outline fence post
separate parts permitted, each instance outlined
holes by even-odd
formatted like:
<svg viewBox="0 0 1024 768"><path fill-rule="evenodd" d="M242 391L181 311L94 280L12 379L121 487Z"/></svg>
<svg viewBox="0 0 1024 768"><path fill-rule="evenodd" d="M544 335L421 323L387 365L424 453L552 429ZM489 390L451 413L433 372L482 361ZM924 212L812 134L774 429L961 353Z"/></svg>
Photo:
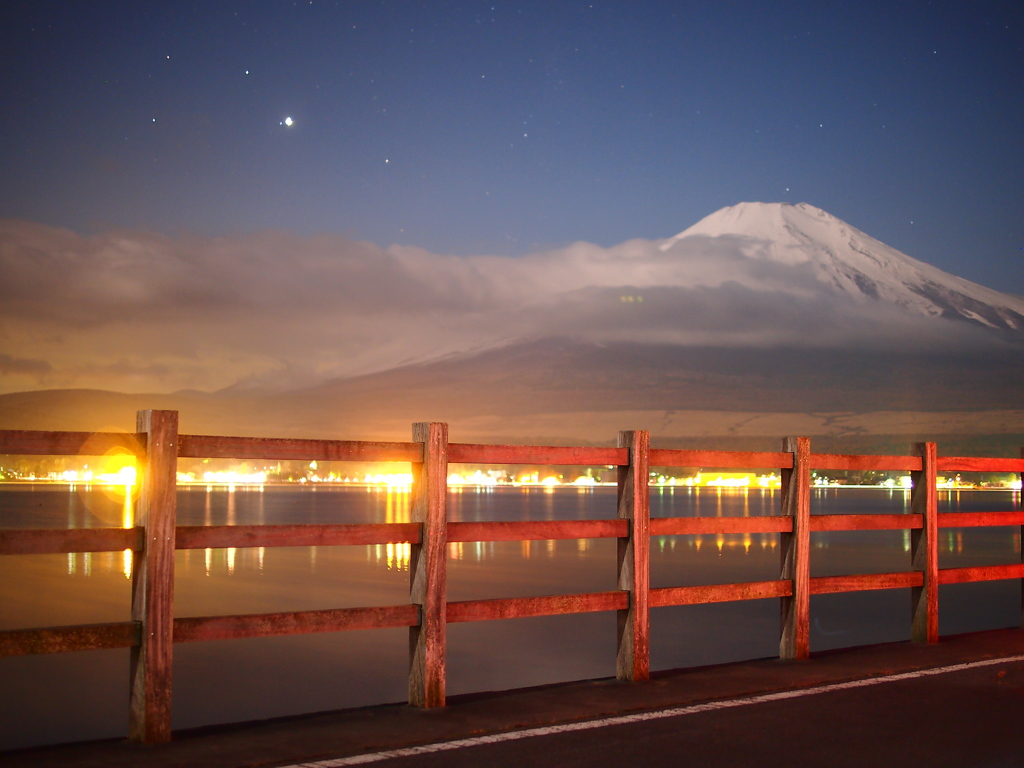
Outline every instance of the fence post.
<svg viewBox="0 0 1024 768"><path fill-rule="evenodd" d="M781 579L791 580L793 595L781 598L780 658L795 660L807 659L809 655L810 562L810 440L806 437L786 437L783 442L783 451L793 454L793 469L782 468L782 503L781 514L792 517L792 532L781 532Z"/></svg>
<svg viewBox="0 0 1024 768"><path fill-rule="evenodd" d="M174 559L176 514L176 484L178 412L164 410L145 410L137 412L137 430L146 449L141 475L141 484L136 513L136 525L144 528L143 549L136 556L132 571L132 620L140 623L140 645L132 647L130 657L130 693L129 738L144 742L167 742L171 735Z"/></svg>
<svg viewBox="0 0 1024 768"><path fill-rule="evenodd" d="M618 447L628 449L628 466L618 466L617 478L618 498L618 517L630 520L627 537L618 539L618 588L628 592L629 600L628 608L618 612L617 678L621 680L637 681L649 679L649 584L650 540L649 453L650 436L648 431L619 431L618 436Z"/></svg>
<svg viewBox="0 0 1024 768"><path fill-rule="evenodd" d="M412 465L413 483L411 506L414 521L422 523L421 542L411 546L410 573L410 601L420 606L420 624L410 628L409 704L426 708L444 706L446 691L446 590L448 427L446 423L414 423L412 431L413 441L423 443L423 461Z"/></svg>
<svg viewBox="0 0 1024 768"><path fill-rule="evenodd" d="M911 473L912 482L911 513L922 515L923 525L921 529L913 529L911 533L911 569L923 573L923 585L912 587L912 641L932 644L938 641L938 541L936 471L937 446L935 442L914 443L912 448L914 453L922 458L922 471Z"/></svg>

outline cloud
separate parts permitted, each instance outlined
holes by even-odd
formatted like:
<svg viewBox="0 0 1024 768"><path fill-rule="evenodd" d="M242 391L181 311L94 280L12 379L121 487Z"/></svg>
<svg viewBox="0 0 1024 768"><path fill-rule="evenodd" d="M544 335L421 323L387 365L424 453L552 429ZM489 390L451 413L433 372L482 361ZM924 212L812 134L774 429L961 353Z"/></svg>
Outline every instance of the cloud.
<svg viewBox="0 0 1024 768"><path fill-rule="evenodd" d="M15 358L9 355L0 353L0 374L6 375L13 374L23 374L40 377L48 373L52 370L52 366L48 362L41 360L32 360Z"/></svg>
<svg viewBox="0 0 1024 768"><path fill-rule="evenodd" d="M751 255L750 238L689 237L663 249L658 241L633 240L608 249L585 243L517 258L443 256L412 247L384 248L334 235L307 237L276 231L210 238L123 231L88 235L21 221L0 221L0 391L46 386L93 387L126 391L166 391L274 383L291 387L494 346L527 338L565 336L595 341L626 341L741 347L745 345L882 346L991 343L988 336L964 324L923 317L888 304L839 292L805 264L784 264Z"/></svg>

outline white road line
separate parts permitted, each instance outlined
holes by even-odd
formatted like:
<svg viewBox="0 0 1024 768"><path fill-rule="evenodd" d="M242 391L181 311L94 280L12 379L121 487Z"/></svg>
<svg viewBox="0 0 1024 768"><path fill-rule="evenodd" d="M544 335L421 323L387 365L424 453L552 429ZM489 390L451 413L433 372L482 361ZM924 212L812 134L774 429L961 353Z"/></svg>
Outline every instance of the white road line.
<svg viewBox="0 0 1024 768"><path fill-rule="evenodd" d="M394 758L439 752L568 732L594 729L681 716L715 710L725 709L869 686L979 668L992 665L1024 661L1024 655L1007 657L838 683L729 700L715 701L694 705L605 718L597 720L578 722L513 731L477 737L357 755L341 758L290 765L283 768L339 768L372 763Z"/></svg>

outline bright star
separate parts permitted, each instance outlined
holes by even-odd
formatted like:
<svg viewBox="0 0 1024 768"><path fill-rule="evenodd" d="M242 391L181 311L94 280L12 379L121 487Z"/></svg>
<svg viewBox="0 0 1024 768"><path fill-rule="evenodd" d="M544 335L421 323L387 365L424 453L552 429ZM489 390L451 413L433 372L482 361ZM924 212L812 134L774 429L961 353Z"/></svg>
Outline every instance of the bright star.
<svg viewBox="0 0 1024 768"><path fill-rule="evenodd" d="M293 118L289 116L285 118L281 124L287 127L289 127L293 126L294 122Z"/></svg>

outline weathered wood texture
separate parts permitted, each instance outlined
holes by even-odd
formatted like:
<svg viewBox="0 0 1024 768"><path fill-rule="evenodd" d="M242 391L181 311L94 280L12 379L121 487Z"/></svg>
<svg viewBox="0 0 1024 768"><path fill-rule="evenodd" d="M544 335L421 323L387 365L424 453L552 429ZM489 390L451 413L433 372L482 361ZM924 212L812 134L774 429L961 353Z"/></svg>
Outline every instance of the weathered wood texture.
<svg viewBox="0 0 1024 768"><path fill-rule="evenodd" d="M938 583L943 584L951 584L997 580L1016 578L1024 578L1024 563L1013 563L1015 564L995 565L959 568L941 569L938 573Z"/></svg>
<svg viewBox="0 0 1024 768"><path fill-rule="evenodd" d="M607 466L624 465L627 461L627 452L620 448L544 446L495 445L452 443L449 447L449 463L505 464L528 464L590 466Z"/></svg>
<svg viewBox="0 0 1024 768"><path fill-rule="evenodd" d="M752 533L792 532L792 518L780 516L723 517L701 516L703 517L652 518L650 522L651 535L702 535Z"/></svg>
<svg viewBox="0 0 1024 768"><path fill-rule="evenodd" d="M65 432L51 431L0 430L0 455L104 455L119 448L138 456L144 455L144 447L136 434L119 433Z"/></svg>
<svg viewBox="0 0 1024 768"><path fill-rule="evenodd" d="M0 657L130 647L139 645L140 627L137 622L118 622L114 623L0 631Z"/></svg>
<svg viewBox="0 0 1024 768"><path fill-rule="evenodd" d="M810 566L810 440L805 437L789 437L784 440L784 449L792 455L792 469L782 469L782 514L792 518L792 531L781 533L781 578L791 580L792 594L781 599L780 657L784 659L805 659L809 657L809 623L810 593L809 588Z"/></svg>
<svg viewBox="0 0 1024 768"><path fill-rule="evenodd" d="M277 525L178 526L176 537L176 549L200 549L211 548L369 545L399 542L420 543L421 526L416 523L380 524L345 524L317 525L313 524Z"/></svg>
<svg viewBox="0 0 1024 768"><path fill-rule="evenodd" d="M416 443L298 439L181 435L178 456L185 458L221 458L314 461L419 462L422 458L422 446Z"/></svg>
<svg viewBox="0 0 1024 768"><path fill-rule="evenodd" d="M939 528L947 528L1013 526L1024 524L1024 512L1018 511L1011 512L979 512L957 513L939 513L937 516Z"/></svg>
<svg viewBox="0 0 1024 768"><path fill-rule="evenodd" d="M651 588L650 593L650 607L660 607L691 605L757 599L788 597L792 595L792 580L786 580L712 585L705 585L659 588Z"/></svg>
<svg viewBox="0 0 1024 768"><path fill-rule="evenodd" d="M174 622L174 642L188 642L354 630L409 627L416 625L419 621L419 606L410 605L371 607L244 615L176 618Z"/></svg>
<svg viewBox="0 0 1024 768"><path fill-rule="evenodd" d="M616 610L626 610L629 604L629 595L623 591L609 591L611 592L547 596L461 601L455 601L447 604L446 613L447 621L451 623L557 615Z"/></svg>
<svg viewBox="0 0 1024 768"><path fill-rule="evenodd" d="M174 562L176 503L177 411L148 410L138 412L138 432L144 435L146 452L142 467L142 482L137 508L137 524L144 529L144 547L135 559L132 574L132 619L141 625L140 645L133 646L131 655L129 737L143 742L165 742L171 738L171 707Z"/></svg>
<svg viewBox="0 0 1024 768"><path fill-rule="evenodd" d="M920 587L924 581L924 575L919 572L898 572L890 573L834 576L826 577L815 577L810 579L810 588L811 594L828 594L842 592L862 591L912 587Z"/></svg>
<svg viewBox="0 0 1024 768"><path fill-rule="evenodd" d="M961 457L938 457L936 464L937 470L941 472L1024 472L1024 459L999 458Z"/></svg>
<svg viewBox="0 0 1024 768"><path fill-rule="evenodd" d="M452 542L556 540L614 538L622 537L628 534L628 523L624 520L576 520L572 521L548 521L448 522L447 527L447 541Z"/></svg>
<svg viewBox="0 0 1024 768"><path fill-rule="evenodd" d="M122 551L127 549L137 551L142 549L143 530L139 528L98 528L96 529L36 529L0 530L0 555L21 554L58 554L80 552Z"/></svg>
<svg viewBox="0 0 1024 768"><path fill-rule="evenodd" d="M650 466L655 467L690 467L724 469L736 468L741 469L771 469L792 468L792 455L784 452L756 452L710 451L674 449L650 449Z"/></svg>
<svg viewBox="0 0 1024 768"><path fill-rule="evenodd" d="M922 470L911 474L913 486L911 501L911 513L922 516L923 527L911 531L911 568L923 575L922 585L912 586L912 638L915 642L934 643L938 641L938 528L936 478L936 444L932 442L914 444L914 449L922 458Z"/></svg>
<svg viewBox="0 0 1024 768"><path fill-rule="evenodd" d="M812 515L810 519L810 531L888 530L920 529L923 524L922 516L918 514L854 514L850 515Z"/></svg>
<svg viewBox="0 0 1024 768"><path fill-rule="evenodd" d="M628 450L628 465L617 469L618 516L628 523L627 535L618 539L617 553L618 573L618 587L629 595L629 605L617 613L617 677L621 680L645 680L649 678L649 574L650 552L649 467L649 431L624 431L618 433L618 446Z"/></svg>
<svg viewBox="0 0 1024 768"><path fill-rule="evenodd" d="M873 470L882 471L921 471L921 458L914 456L882 456L827 454L810 454L810 464L812 469L861 471Z"/></svg>
<svg viewBox="0 0 1024 768"><path fill-rule="evenodd" d="M444 706L446 682L446 537L448 446L448 425L443 423L418 423L413 426L413 440L422 444L423 462L411 464L414 478L411 504L413 519L422 525L421 541L411 547L410 572L410 603L420 606L420 622L410 628L409 704L426 708Z"/></svg>

